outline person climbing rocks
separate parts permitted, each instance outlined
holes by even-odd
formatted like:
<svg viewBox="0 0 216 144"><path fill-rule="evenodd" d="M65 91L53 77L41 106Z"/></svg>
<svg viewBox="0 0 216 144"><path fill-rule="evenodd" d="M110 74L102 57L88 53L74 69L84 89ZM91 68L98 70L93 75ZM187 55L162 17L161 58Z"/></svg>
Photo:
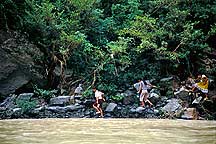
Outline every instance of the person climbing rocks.
<svg viewBox="0 0 216 144"><path fill-rule="evenodd" d="M202 75L201 78L198 78L201 80L197 81L196 82L193 88L192 89L193 93L196 89L202 92L202 95L203 93L205 98L203 99L206 100L208 99L208 87L209 83L208 79L206 75Z"/></svg>
<svg viewBox="0 0 216 144"><path fill-rule="evenodd" d="M82 95L83 90L82 85L83 84L79 84L78 87L77 86L74 92L75 97L77 95Z"/></svg>
<svg viewBox="0 0 216 144"><path fill-rule="evenodd" d="M79 84L76 88L73 93L73 95L71 95L70 102L71 104L76 102L77 99L78 101L81 97L83 92L82 84Z"/></svg>
<svg viewBox="0 0 216 144"><path fill-rule="evenodd" d="M93 105L93 108L95 108L97 112L96 113L96 114L100 114L99 118L100 117L103 117L102 103L105 101L104 94L103 92L99 91L94 87L93 89L92 89L95 94L95 101Z"/></svg>
<svg viewBox="0 0 216 144"><path fill-rule="evenodd" d="M192 75L190 75L187 79L185 85L186 89L191 90L193 87L195 83L195 80L194 80Z"/></svg>
<svg viewBox="0 0 216 144"><path fill-rule="evenodd" d="M152 86L151 84L146 82L147 81L144 81L141 79L138 80L139 84L139 87L138 92L140 95L139 99L140 97L140 105L141 107L145 107L145 103L147 103L147 102L151 105L149 106L153 106L152 102L148 99L149 95L148 90L149 87L153 87Z"/></svg>

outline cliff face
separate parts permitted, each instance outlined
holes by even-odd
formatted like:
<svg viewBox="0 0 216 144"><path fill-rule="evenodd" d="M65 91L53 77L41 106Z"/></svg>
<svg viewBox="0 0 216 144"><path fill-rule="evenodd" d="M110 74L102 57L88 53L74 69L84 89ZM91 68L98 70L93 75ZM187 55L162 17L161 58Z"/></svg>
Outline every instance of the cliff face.
<svg viewBox="0 0 216 144"><path fill-rule="evenodd" d="M13 31L6 32L4 31L0 31L0 96L5 96L11 93L14 93L15 91L31 81L39 81L43 80L43 69L41 64L40 59L43 55L37 47L29 42L25 36L20 34L20 33Z"/></svg>

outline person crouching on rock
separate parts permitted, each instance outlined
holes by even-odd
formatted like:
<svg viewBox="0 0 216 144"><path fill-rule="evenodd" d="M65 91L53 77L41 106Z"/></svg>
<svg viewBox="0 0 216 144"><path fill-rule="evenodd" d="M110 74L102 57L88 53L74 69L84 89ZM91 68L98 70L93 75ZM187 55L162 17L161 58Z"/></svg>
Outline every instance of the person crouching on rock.
<svg viewBox="0 0 216 144"><path fill-rule="evenodd" d="M197 89L201 91L204 95L205 96L204 100L207 100L208 98L208 84L209 86L208 78L204 75L202 75L201 78L201 80L196 83L192 89L192 91L196 91L194 90Z"/></svg>
<svg viewBox="0 0 216 144"><path fill-rule="evenodd" d="M96 113L96 114L100 114L100 117L103 117L102 103L105 101L104 97L104 93L100 91L99 91L95 88L93 88L93 92L95 93L95 98L96 100L94 104L93 103L93 108L95 108L97 112Z"/></svg>

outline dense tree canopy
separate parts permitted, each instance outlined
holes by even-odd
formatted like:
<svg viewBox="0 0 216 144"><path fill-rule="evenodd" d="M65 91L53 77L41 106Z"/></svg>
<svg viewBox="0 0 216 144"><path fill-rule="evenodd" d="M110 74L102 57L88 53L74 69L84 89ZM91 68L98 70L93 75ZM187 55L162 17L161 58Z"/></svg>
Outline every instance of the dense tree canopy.
<svg viewBox="0 0 216 144"><path fill-rule="evenodd" d="M0 4L0 27L5 30L12 29L20 31L29 35L29 39L37 45L46 56L42 58L44 65L44 70L48 70L47 80L50 81L54 70L56 66L60 66L62 75L60 82L62 85L68 82L64 76L64 70L69 68L72 81L85 81L89 85L96 80L96 85L104 90L112 92L128 83L132 82L139 77L145 77L157 79L169 75L176 74L184 78L191 74L204 73L210 76L216 76L216 69L215 65L206 66L202 61L215 56L216 26L216 1L210 0L112 0L17 0L2 0Z"/></svg>

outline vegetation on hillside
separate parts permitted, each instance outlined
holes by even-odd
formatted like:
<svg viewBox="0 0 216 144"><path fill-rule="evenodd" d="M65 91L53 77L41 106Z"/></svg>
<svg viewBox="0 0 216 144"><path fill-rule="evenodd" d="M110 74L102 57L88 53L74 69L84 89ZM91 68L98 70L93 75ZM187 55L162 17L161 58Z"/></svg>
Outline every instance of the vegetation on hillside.
<svg viewBox="0 0 216 144"><path fill-rule="evenodd" d="M44 65L44 73L47 73L47 83L46 88L56 88L54 85L54 71L56 67L60 67L60 76L59 85L61 89L71 87L79 82L85 82L86 85L96 84L99 88L111 93L122 87L125 87L127 83L132 83L137 77L145 77L158 79L162 77L174 74L184 78L192 74L204 73L214 79L216 75L216 66L212 64L207 67L203 61L214 57L216 36L216 1L210 0L111 0L20 0L16 1L12 0L2 0L0 4L0 28L6 30L10 29L20 31L28 34L30 40L36 44L45 55L41 59ZM65 76L66 69L70 71L70 77Z"/></svg>

